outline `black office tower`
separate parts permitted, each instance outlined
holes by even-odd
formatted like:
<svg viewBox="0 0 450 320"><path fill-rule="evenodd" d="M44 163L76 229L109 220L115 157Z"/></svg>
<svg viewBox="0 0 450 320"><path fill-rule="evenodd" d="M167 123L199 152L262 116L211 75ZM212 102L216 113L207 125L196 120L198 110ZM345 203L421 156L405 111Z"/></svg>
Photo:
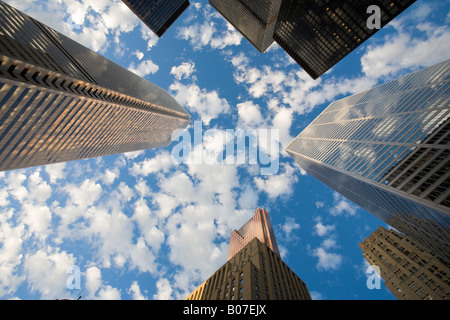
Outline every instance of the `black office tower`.
<svg viewBox="0 0 450 320"><path fill-rule="evenodd" d="M167 30L185 10L190 4L188 0L123 0L123 2L160 38Z"/></svg>
<svg viewBox="0 0 450 320"><path fill-rule="evenodd" d="M210 4L231 24L260 52L263 53L274 42L273 35L275 29L276 21L282 0L261 0L257 1L253 0L209 0Z"/></svg>
<svg viewBox="0 0 450 320"><path fill-rule="evenodd" d="M412 4L416 0L349 0L343 1L321 0L283 0L274 32L274 39L311 77L316 80L342 59L374 34ZM374 24L379 17L379 26Z"/></svg>

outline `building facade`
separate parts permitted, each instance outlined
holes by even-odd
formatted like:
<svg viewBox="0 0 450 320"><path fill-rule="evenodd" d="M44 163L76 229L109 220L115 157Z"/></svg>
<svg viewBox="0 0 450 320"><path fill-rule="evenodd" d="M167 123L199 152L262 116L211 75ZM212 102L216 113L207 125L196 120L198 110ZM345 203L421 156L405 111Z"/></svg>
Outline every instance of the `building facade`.
<svg viewBox="0 0 450 320"><path fill-rule="evenodd" d="M354 0L342 1L320 0L283 0L281 6L275 28L273 38L313 79L317 79L332 67L398 15L416 0L396 0L392 1ZM368 8L373 5L379 8L379 17L380 25L372 28L372 13L368 13Z"/></svg>
<svg viewBox="0 0 450 320"><path fill-rule="evenodd" d="M190 4L188 0L122 0L140 19L143 22L160 38L167 30L189 6Z"/></svg>
<svg viewBox="0 0 450 320"><path fill-rule="evenodd" d="M385 286L400 300L448 300L450 297L450 265L440 259L434 254L392 229L388 230L382 227L380 227L361 243L360 247L366 260L372 265L379 267L380 275L384 280Z"/></svg>
<svg viewBox="0 0 450 320"><path fill-rule="evenodd" d="M253 217L238 230L233 230L231 234L227 261L229 260L249 242L255 237L257 237L261 243L265 244L275 253L279 256L280 255L273 229L268 212L264 209L259 208L255 210Z"/></svg>
<svg viewBox="0 0 450 320"><path fill-rule="evenodd" d="M170 145L172 132L176 129L186 127L190 122L190 116L166 91L125 69L3 2L0 2L0 171L107 155Z"/></svg>
<svg viewBox="0 0 450 320"><path fill-rule="evenodd" d="M230 259L210 277L185 298L188 300L297 300L312 300L309 291L305 283L283 262L278 253L274 252L269 244L261 242L258 236L256 235L251 238L247 237L237 251L231 251L235 252ZM262 213L266 215L266 219L270 222L267 212L263 209L257 209L254 216L258 216ZM257 225L262 228L263 224L255 224L250 220L246 225L255 229Z"/></svg>
<svg viewBox="0 0 450 320"><path fill-rule="evenodd" d="M305 171L421 245L438 255L446 261L450 261L450 133L449 82L450 60L437 64L376 87L332 103L287 146L286 150Z"/></svg>
<svg viewBox="0 0 450 320"><path fill-rule="evenodd" d="M273 35L280 7L282 0L262 0L258 1L250 0L209 0L209 3L232 25L256 48L262 53L274 42Z"/></svg>

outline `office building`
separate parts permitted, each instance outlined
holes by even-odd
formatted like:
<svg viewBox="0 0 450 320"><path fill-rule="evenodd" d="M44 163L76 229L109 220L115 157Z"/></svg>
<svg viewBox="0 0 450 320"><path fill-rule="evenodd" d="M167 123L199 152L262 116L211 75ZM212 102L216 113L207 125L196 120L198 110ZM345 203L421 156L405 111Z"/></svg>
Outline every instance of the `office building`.
<svg viewBox="0 0 450 320"><path fill-rule="evenodd" d="M413 3L416 0L394 0L384 1L362 0L333 1L327 0L283 0L280 9L274 32L273 38L313 79L317 79L379 30L378 27L383 27ZM379 19L380 25L373 27L372 14L378 13L367 9L374 4L380 11Z"/></svg>
<svg viewBox="0 0 450 320"><path fill-rule="evenodd" d="M267 235L263 243L259 234L265 233L271 225L267 211L263 209L257 209L254 216L239 231L247 228L255 230L245 232L246 236L241 243L230 251L234 253L222 267L186 297L186 300L312 300L306 284L281 260L278 252L274 252L272 248L276 243L274 237ZM230 242L230 248L234 237L235 231L233 231ZM260 217L264 217L264 222L260 222ZM270 239L274 242L269 243L265 240ZM261 231L255 231L258 227Z"/></svg>
<svg viewBox="0 0 450 320"><path fill-rule="evenodd" d="M262 0L258 1L250 0L209 0L209 3L233 26L257 49L262 53L274 42L273 35L276 23L276 21L282 0Z"/></svg>
<svg viewBox="0 0 450 320"><path fill-rule="evenodd" d="M431 252L425 249L405 236L392 229L388 230L383 227L380 227L375 231L360 244L360 248L363 250L363 255L370 264L378 267L386 287L400 300L448 300L450 292L450 265Z"/></svg>
<svg viewBox="0 0 450 320"><path fill-rule="evenodd" d="M160 38L167 30L188 7L190 4L188 0L122 0L139 18L143 22Z"/></svg>
<svg viewBox="0 0 450 320"><path fill-rule="evenodd" d="M170 145L172 132L176 129L186 127L190 122L190 116L166 91L70 39L3 2L0 2L0 171L108 155Z"/></svg>
<svg viewBox="0 0 450 320"><path fill-rule="evenodd" d="M363 208L422 246L437 254L446 261L450 261L450 118L449 77L450 59L368 90L350 96L332 103L287 146L286 150L305 171Z"/></svg>
<svg viewBox="0 0 450 320"><path fill-rule="evenodd" d="M231 234L227 261L229 260L251 240L255 237L257 237L261 243L265 244L275 253L280 256L278 247L268 212L264 209L258 208L251 219L238 230L233 230Z"/></svg>

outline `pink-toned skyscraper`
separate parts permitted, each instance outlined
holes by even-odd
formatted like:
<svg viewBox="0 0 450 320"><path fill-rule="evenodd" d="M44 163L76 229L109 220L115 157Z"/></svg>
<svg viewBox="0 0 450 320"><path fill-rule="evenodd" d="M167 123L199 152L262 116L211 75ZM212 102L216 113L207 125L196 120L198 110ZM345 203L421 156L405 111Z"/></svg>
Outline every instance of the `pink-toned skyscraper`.
<svg viewBox="0 0 450 320"><path fill-rule="evenodd" d="M268 212L264 209L259 208L255 210L253 217L238 230L233 230L231 234L228 254L227 261L231 259L235 254L250 242L253 238L257 237L260 242L265 244L275 253L280 256L279 250L278 248L273 229Z"/></svg>

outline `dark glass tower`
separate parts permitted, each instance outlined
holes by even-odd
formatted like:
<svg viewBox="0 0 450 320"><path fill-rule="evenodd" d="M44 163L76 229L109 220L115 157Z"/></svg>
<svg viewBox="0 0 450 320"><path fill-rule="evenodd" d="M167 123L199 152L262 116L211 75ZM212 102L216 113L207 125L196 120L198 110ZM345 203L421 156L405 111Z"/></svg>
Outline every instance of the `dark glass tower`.
<svg viewBox="0 0 450 320"><path fill-rule="evenodd" d="M283 0L274 32L274 39L313 79L317 79L347 55L378 31L376 28L372 29L368 28L367 22L372 13L367 13L368 6L375 5L380 9L380 27L384 26L412 4L416 0L349 0L343 1L321 0Z"/></svg>
<svg viewBox="0 0 450 320"><path fill-rule="evenodd" d="M167 30L186 9L190 4L188 0L121 0L160 38Z"/></svg>
<svg viewBox="0 0 450 320"><path fill-rule="evenodd" d="M269 216L265 209L257 209L253 217L236 232L235 230L231 233L229 253L227 262L210 277L185 298L187 300L312 300L309 291L305 283L282 260L279 253Z"/></svg>
<svg viewBox="0 0 450 320"><path fill-rule="evenodd" d="M398 79L332 103L306 128L285 149L305 171L340 193L446 261L450 261L450 77L450 59L440 63L402 77Z"/></svg>
<svg viewBox="0 0 450 320"><path fill-rule="evenodd" d="M230 23L256 48L261 52L264 52L273 42L273 35L280 5L282 0L261 0L257 1L253 0L209 0L209 3Z"/></svg>
<svg viewBox="0 0 450 320"><path fill-rule="evenodd" d="M172 133L175 129L186 127L190 122L190 116L166 91L105 58L8 5L0 0L0 171L120 153L169 145Z"/></svg>

